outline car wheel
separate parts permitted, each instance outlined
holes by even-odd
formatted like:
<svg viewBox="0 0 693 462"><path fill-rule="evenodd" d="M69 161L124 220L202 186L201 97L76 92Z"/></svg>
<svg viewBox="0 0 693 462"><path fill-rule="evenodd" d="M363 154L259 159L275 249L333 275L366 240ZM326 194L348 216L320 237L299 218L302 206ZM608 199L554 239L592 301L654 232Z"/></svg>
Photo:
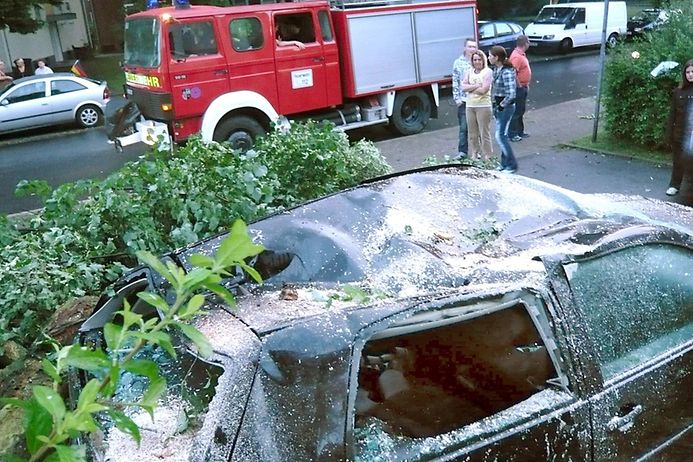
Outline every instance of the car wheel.
<svg viewBox="0 0 693 462"><path fill-rule="evenodd" d="M102 114L99 108L93 105L85 105L78 110L76 116L76 120L79 125L84 128L89 128L94 127L100 124L102 120Z"/></svg>
<svg viewBox="0 0 693 462"><path fill-rule="evenodd" d="M573 49L573 43L571 39L569 38L564 38L560 43L559 47L559 51L562 53L566 53Z"/></svg>
<svg viewBox="0 0 693 462"><path fill-rule="evenodd" d="M427 93L422 89L413 89L397 93L394 104L393 113L391 117L391 126L395 132L404 135L409 135L421 132L427 124L431 115L431 101Z"/></svg>
<svg viewBox="0 0 693 462"><path fill-rule="evenodd" d="M264 135L266 131L258 121L248 116L233 116L219 123L216 129L213 138L216 142L228 142L232 148L245 152L251 149L257 137Z"/></svg>
<svg viewBox="0 0 693 462"><path fill-rule="evenodd" d="M617 45L618 41L618 34L616 34L614 33L609 36L606 43L609 48L613 48Z"/></svg>

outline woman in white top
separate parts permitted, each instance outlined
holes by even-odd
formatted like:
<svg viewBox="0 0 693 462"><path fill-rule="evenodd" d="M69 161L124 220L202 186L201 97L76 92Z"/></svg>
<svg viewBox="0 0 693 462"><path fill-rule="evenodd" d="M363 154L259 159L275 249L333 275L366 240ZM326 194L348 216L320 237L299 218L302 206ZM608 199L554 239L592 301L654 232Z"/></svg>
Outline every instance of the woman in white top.
<svg viewBox="0 0 693 462"><path fill-rule="evenodd" d="M482 50L475 50L471 56L472 68L467 72L462 81L461 87L467 94L466 116L468 127L469 156L486 161L493 159L492 126L491 86L493 73L487 66L487 59Z"/></svg>
<svg viewBox="0 0 693 462"><path fill-rule="evenodd" d="M37 60L37 67L34 73L35 75L39 75L52 74L53 70L49 67L45 65L45 61L41 60Z"/></svg>

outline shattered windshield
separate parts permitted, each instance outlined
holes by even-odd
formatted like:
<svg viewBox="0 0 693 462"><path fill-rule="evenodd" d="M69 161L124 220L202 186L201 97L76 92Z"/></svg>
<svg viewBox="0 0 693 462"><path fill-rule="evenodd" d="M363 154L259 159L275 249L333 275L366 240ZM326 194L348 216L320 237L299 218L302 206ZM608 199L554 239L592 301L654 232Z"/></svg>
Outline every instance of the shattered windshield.
<svg viewBox="0 0 693 462"><path fill-rule="evenodd" d="M540 12L534 22L541 24L566 24L569 20L574 10L573 8L566 8L548 7L544 7Z"/></svg>
<svg viewBox="0 0 693 462"><path fill-rule="evenodd" d="M141 18L126 21L124 29L124 64L138 66L154 68L160 66L160 22L155 18Z"/></svg>
<svg viewBox="0 0 693 462"><path fill-rule="evenodd" d="M190 353L182 346L177 347L178 358L174 360L162 348L147 346L137 355L137 359L148 359L157 363L161 377L166 379L168 388L166 393L155 410L153 418L143 410L132 411L129 415L141 428L142 441L139 447L132 437L114 428L110 428L104 441L105 460L131 462L137 460L174 460L190 450L194 436L201 426L223 370L220 366L203 361ZM124 372L121 376L114 400L125 402L134 402L141 398L149 380L142 376ZM103 423L106 428L110 426L108 421Z"/></svg>

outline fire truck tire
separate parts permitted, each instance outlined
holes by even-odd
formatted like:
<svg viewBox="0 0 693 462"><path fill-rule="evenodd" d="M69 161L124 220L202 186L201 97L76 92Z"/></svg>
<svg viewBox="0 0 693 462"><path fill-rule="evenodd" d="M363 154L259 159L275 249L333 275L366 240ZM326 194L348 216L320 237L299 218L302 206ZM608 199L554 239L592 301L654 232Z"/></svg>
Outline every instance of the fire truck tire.
<svg viewBox="0 0 693 462"><path fill-rule="evenodd" d="M89 128L94 127L100 124L102 120L103 116L101 111L98 107L89 104L82 107L77 111L76 116L76 120L79 125L84 128Z"/></svg>
<svg viewBox="0 0 693 462"><path fill-rule="evenodd" d="M422 89L413 89L400 92L396 94L390 125L395 132L404 135L409 135L421 132L427 124L431 115L431 101L427 93Z"/></svg>
<svg viewBox="0 0 693 462"><path fill-rule="evenodd" d="M219 123L215 131L213 139L218 142L223 142L227 141L234 149L238 149L244 152L252 148L253 144L257 137L265 134L266 132L262 125L253 118L242 115L237 116L233 116Z"/></svg>

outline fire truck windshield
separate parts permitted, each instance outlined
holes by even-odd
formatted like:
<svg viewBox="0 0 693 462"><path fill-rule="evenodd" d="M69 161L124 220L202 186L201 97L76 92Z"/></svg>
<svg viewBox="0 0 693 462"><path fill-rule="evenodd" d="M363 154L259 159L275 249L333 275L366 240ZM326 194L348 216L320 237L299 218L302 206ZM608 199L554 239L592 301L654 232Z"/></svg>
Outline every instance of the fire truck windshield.
<svg viewBox="0 0 693 462"><path fill-rule="evenodd" d="M124 64L152 68L158 67L160 63L160 24L157 18L139 18L126 21L124 31Z"/></svg>

